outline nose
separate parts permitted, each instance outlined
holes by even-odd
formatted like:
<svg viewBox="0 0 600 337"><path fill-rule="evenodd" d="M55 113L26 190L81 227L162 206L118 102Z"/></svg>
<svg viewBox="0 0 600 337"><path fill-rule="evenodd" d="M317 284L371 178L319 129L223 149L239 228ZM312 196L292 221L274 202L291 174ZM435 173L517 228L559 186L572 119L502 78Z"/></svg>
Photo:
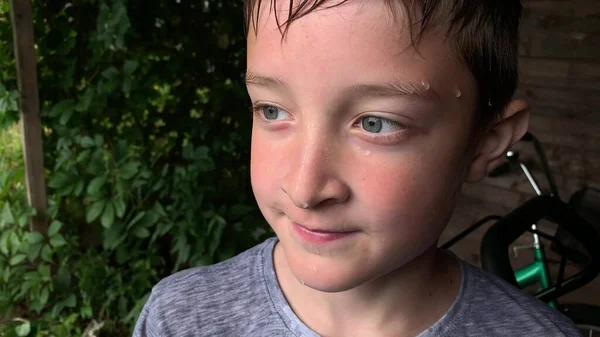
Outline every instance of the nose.
<svg viewBox="0 0 600 337"><path fill-rule="evenodd" d="M338 170L341 164L337 159L335 147L328 145L326 141L321 137L313 137L313 140L303 141L299 141L290 154L290 165L287 172L282 181L282 189L297 207L305 209L313 208L328 203L344 203L350 196L350 191L349 187L338 174Z"/></svg>

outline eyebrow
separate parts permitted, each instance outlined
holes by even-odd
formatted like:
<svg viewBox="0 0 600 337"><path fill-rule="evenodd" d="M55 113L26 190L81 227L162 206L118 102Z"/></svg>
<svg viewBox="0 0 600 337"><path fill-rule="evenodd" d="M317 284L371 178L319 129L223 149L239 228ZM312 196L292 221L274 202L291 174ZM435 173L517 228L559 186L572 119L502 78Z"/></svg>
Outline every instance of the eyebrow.
<svg viewBox="0 0 600 337"><path fill-rule="evenodd" d="M267 88L276 89L288 89L288 85L282 80L276 77L269 77L250 72L247 72L245 76L245 82L247 86L253 85Z"/></svg>
<svg viewBox="0 0 600 337"><path fill-rule="evenodd" d="M361 84L350 86L344 90L347 95L354 96L392 97L396 97L400 96L416 98L424 100L440 101L439 95L431 88L429 84L423 83L418 84L413 82L394 82L383 84ZM289 88L286 82L279 78L263 76L252 72L247 72L245 78L245 82L248 86L253 85L267 88L288 90Z"/></svg>

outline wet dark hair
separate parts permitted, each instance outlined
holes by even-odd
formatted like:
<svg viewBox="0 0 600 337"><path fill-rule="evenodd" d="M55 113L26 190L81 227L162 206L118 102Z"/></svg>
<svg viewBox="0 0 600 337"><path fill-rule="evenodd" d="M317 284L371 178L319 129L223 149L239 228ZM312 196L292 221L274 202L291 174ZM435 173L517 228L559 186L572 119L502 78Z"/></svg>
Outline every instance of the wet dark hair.
<svg viewBox="0 0 600 337"><path fill-rule="evenodd" d="M399 8L403 8L408 15L413 44L416 48L420 37L432 26L445 25L447 38L451 39L454 51L459 60L466 64L476 81L478 94L477 110L475 124L479 130L484 128L492 122L500 118L504 108L514 94L518 81L518 33L522 6L520 0L385 0L395 16ZM289 0L289 9L283 21L273 8L277 8L277 0L270 0L270 9L276 13L275 18L283 37L292 22L322 7L326 8L341 5L348 0L329 1L325 0ZM255 34L263 0L245 0L246 31L250 32L251 24Z"/></svg>

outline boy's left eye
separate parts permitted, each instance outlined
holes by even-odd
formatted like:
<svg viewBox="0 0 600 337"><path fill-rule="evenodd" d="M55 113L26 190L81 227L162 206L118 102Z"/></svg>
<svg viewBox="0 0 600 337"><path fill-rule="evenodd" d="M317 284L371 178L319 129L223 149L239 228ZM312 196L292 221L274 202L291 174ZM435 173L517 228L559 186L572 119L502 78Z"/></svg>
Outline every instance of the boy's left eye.
<svg viewBox="0 0 600 337"><path fill-rule="evenodd" d="M362 128L369 133L376 133L374 134L383 133L387 133L397 131L405 128L404 126L398 123L384 118L372 116L367 116L361 118L358 122Z"/></svg>
<svg viewBox="0 0 600 337"><path fill-rule="evenodd" d="M264 105L260 106L256 106L254 109L261 114L264 119L269 120L282 120L289 119L290 115L284 110L275 106L269 105Z"/></svg>

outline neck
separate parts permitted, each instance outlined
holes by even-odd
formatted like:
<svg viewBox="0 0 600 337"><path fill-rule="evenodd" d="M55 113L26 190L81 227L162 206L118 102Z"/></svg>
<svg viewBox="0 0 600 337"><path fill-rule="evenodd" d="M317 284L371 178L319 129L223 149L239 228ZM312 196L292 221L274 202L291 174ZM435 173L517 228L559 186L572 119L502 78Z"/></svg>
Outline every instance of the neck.
<svg viewBox="0 0 600 337"><path fill-rule="evenodd" d="M407 264L381 277L347 291L336 293L326 293L302 285L293 275L287 265L283 251L279 245L275 246L274 259L278 279L285 296L296 315L307 325L322 336L368 336L372 334L377 336L394 335L416 335L438 321L449 308L457 295L460 285L460 271L457 262L452 258L441 252L434 246Z"/></svg>

